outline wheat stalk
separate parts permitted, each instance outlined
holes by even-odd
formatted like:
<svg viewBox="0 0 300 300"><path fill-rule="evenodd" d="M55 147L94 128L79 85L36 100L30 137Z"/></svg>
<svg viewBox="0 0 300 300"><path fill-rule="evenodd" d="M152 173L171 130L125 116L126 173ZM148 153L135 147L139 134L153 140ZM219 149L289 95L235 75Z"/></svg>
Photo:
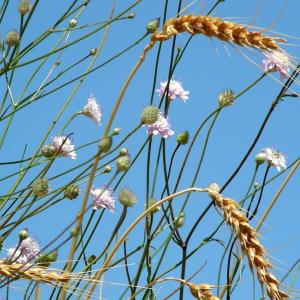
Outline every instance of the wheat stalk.
<svg viewBox="0 0 300 300"><path fill-rule="evenodd" d="M256 269L257 277L261 284L266 286L267 292L271 300L283 300L289 298L288 294L280 290L280 282L269 270L273 265L268 261L265 249L258 239L258 233L248 222L248 220L245 215L241 212L240 205L232 199L222 197L222 195L214 191L209 191L209 196L214 200L217 207L221 209L225 220L231 227L233 231L236 235L240 243L243 253L247 256L251 270Z"/></svg>
<svg viewBox="0 0 300 300"><path fill-rule="evenodd" d="M12 279L16 278L17 279L19 278L31 280L47 283L66 283L69 279L74 278L74 274L63 272L65 273L49 272L45 268L39 267L33 267L26 269L24 269L24 264L6 264L4 260L0 260L0 275Z"/></svg>
<svg viewBox="0 0 300 300"><path fill-rule="evenodd" d="M215 37L223 41L232 42L240 46L246 46L259 49L260 50L280 50L279 42L286 42L286 39L270 36L265 36L261 31L249 31L246 26L233 22L225 21L218 17L186 15L176 18L172 18L166 21L166 22L163 26L162 31L154 33L149 44L155 43L157 41L164 41L170 39L171 37L180 33L187 32L193 35L198 34L202 34L209 37Z"/></svg>

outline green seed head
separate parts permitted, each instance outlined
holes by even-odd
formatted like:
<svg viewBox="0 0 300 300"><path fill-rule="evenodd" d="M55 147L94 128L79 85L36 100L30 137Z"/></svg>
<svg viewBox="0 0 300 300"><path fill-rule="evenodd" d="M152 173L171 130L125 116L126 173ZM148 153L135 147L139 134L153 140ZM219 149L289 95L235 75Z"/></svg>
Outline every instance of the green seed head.
<svg viewBox="0 0 300 300"><path fill-rule="evenodd" d="M33 195L37 197L42 197L47 195L49 191L49 184L47 179L43 178L39 178L33 182L32 189Z"/></svg>
<svg viewBox="0 0 300 300"><path fill-rule="evenodd" d="M126 207L131 207L135 205L137 201L135 194L133 192L126 188L122 188L118 196L120 203Z"/></svg>
<svg viewBox="0 0 300 300"><path fill-rule="evenodd" d="M74 184L71 184L69 185L65 188L64 193L65 198L72 200L76 198L77 198L78 194L79 196L80 190L78 186Z"/></svg>
<svg viewBox="0 0 300 300"><path fill-rule="evenodd" d="M159 108L155 106L147 106L143 111L141 117L141 123L144 124L150 125L156 122L159 116Z"/></svg>

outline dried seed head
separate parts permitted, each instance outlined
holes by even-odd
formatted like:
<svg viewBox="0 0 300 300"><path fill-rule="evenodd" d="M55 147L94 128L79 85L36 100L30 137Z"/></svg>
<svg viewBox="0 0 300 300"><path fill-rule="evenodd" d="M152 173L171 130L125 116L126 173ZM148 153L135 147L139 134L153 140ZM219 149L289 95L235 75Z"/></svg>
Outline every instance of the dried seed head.
<svg viewBox="0 0 300 300"><path fill-rule="evenodd" d="M38 178L38 179L34 181L32 187L32 191L35 197L42 197L47 195L49 191L49 184L47 179L43 178Z"/></svg>
<svg viewBox="0 0 300 300"><path fill-rule="evenodd" d="M187 131L183 131L178 134L176 140L177 138L177 143L180 145L186 145L188 143L189 137L189 132Z"/></svg>
<svg viewBox="0 0 300 300"><path fill-rule="evenodd" d="M233 104L234 102L234 98L235 96L232 90L228 89L219 94L218 98L218 102L219 106L229 106Z"/></svg>
<svg viewBox="0 0 300 300"><path fill-rule="evenodd" d="M29 0L22 0L19 2L18 9L18 10L22 16L23 16L30 12L32 8L32 6Z"/></svg>
<svg viewBox="0 0 300 300"><path fill-rule="evenodd" d="M158 120L159 114L159 108L155 106L147 106L143 111L141 117L141 123L144 124L150 125L154 123Z"/></svg>
<svg viewBox="0 0 300 300"><path fill-rule="evenodd" d="M112 144L112 137L106 137L102 139L101 139L98 145L99 149L99 152L102 153L106 153L110 151Z"/></svg>
<svg viewBox="0 0 300 300"><path fill-rule="evenodd" d="M69 28L75 28L77 25L77 20L74 18L70 20L69 23Z"/></svg>
<svg viewBox="0 0 300 300"><path fill-rule="evenodd" d="M133 192L126 188L122 188L118 196L120 203L126 207L131 207L135 205L137 201L136 196Z"/></svg>
<svg viewBox="0 0 300 300"><path fill-rule="evenodd" d="M131 164L129 155L126 155L119 157L116 162L118 172L126 172L129 168Z"/></svg>
<svg viewBox="0 0 300 300"><path fill-rule="evenodd" d="M23 231L22 229L19 233L19 238L21 241L27 238L28 236L28 232L25 228Z"/></svg>
<svg viewBox="0 0 300 300"><path fill-rule="evenodd" d="M16 30L12 30L10 31L6 34L5 41L8 46L9 47L13 47L17 46L20 42L20 35L18 31Z"/></svg>
<svg viewBox="0 0 300 300"><path fill-rule="evenodd" d="M48 145L50 144L46 145L42 148L42 150L41 151L43 156L47 158L50 158L56 155L57 151L55 147L52 145Z"/></svg>
<svg viewBox="0 0 300 300"><path fill-rule="evenodd" d="M77 186L79 185L71 184L67 186L64 191L64 197L71 200L75 199L79 195L80 191L79 187Z"/></svg>
<svg viewBox="0 0 300 300"><path fill-rule="evenodd" d="M149 22L148 23L146 27L147 31L147 33L155 33L157 30L159 26L160 22L160 18L157 18Z"/></svg>

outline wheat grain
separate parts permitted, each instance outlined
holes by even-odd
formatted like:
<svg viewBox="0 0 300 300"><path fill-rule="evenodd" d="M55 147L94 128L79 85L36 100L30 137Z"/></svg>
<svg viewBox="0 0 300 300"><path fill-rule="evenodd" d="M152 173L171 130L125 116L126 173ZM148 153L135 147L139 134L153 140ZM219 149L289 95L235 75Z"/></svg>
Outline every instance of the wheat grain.
<svg viewBox="0 0 300 300"><path fill-rule="evenodd" d="M155 43L157 41L164 41L170 39L171 37L180 33L187 32L193 35L200 34L210 37L215 37L223 41L232 42L240 46L246 46L263 50L279 50L281 49L278 43L287 41L285 39L271 36L266 36L260 31L249 31L247 27L234 22L225 21L218 17L186 15L176 18L172 18L166 21L166 22L163 26L162 31L154 33L149 44Z"/></svg>
<svg viewBox="0 0 300 300"><path fill-rule="evenodd" d="M214 191L209 191L209 196L214 200L216 205L222 211L225 221L229 224L239 240L243 253L247 256L251 270L256 270L258 280L261 284L266 286L267 292L271 300L283 300L289 298L288 294L280 290L280 281L268 270L273 267L267 258L265 249L258 239L258 233L248 222L248 220L245 215L241 212L239 204L232 199L222 197L222 195Z"/></svg>

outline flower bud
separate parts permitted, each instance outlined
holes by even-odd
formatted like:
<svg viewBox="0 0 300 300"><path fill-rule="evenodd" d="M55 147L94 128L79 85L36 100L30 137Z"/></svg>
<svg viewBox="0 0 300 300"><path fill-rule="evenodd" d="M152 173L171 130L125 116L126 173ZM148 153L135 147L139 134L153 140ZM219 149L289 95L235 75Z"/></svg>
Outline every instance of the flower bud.
<svg viewBox="0 0 300 300"><path fill-rule="evenodd" d="M215 192L219 193L221 189L219 185L218 184L214 182L215 183L211 183L208 187L208 189L214 192Z"/></svg>
<svg viewBox="0 0 300 300"><path fill-rule="evenodd" d="M23 231L22 229L19 233L19 237L20 241L24 240L24 239L28 238L28 232L25 228Z"/></svg>
<svg viewBox="0 0 300 300"><path fill-rule="evenodd" d="M75 28L77 24L77 20L74 18L70 20L69 23L69 28Z"/></svg>
<svg viewBox="0 0 300 300"><path fill-rule="evenodd" d="M116 162L118 172L126 172L129 168L131 164L129 155L126 155L119 157Z"/></svg>
<svg viewBox="0 0 300 300"><path fill-rule="evenodd" d="M184 145L188 143L189 138L189 134L188 131L183 131L178 134L176 140L177 138L177 143L180 145Z"/></svg>
<svg viewBox="0 0 300 300"><path fill-rule="evenodd" d="M133 19L137 16L136 15L135 13L131 13L128 15L128 19Z"/></svg>
<svg viewBox="0 0 300 300"><path fill-rule="evenodd" d="M159 108L155 106L147 106L143 111L141 117L141 123L144 124L150 125L156 122L159 116Z"/></svg>
<svg viewBox="0 0 300 300"><path fill-rule="evenodd" d="M128 148L125 147L121 149L119 153L119 156L123 156L128 155L129 151Z"/></svg>
<svg viewBox="0 0 300 300"><path fill-rule="evenodd" d="M57 153L57 152L56 148L52 145L45 145L42 149L41 151L43 156L46 158L50 158L56 155Z"/></svg>
<svg viewBox="0 0 300 300"><path fill-rule="evenodd" d="M72 238L76 237L78 234L78 230L75 226L73 229L72 227L70 234Z"/></svg>
<svg viewBox="0 0 300 300"><path fill-rule="evenodd" d="M58 252L59 251L55 250L49 253L42 254L37 257L36 262L37 263L39 267L49 267L49 265L57 260Z"/></svg>
<svg viewBox="0 0 300 300"><path fill-rule="evenodd" d="M104 165L103 173L110 173L113 167L112 165L106 165L105 167Z"/></svg>
<svg viewBox="0 0 300 300"><path fill-rule="evenodd" d="M255 190L257 190L259 186L259 183L257 182L255 182L254 185Z"/></svg>
<svg viewBox="0 0 300 300"><path fill-rule="evenodd" d="M182 211L176 219L175 218L174 224L176 228L178 228L182 227L185 221L185 213L183 212Z"/></svg>
<svg viewBox="0 0 300 300"><path fill-rule="evenodd" d="M159 26L160 22L160 18L157 18L149 22L148 23L146 27L147 31L147 33L155 33L157 30Z"/></svg>
<svg viewBox="0 0 300 300"><path fill-rule="evenodd" d="M219 94L218 99L219 106L228 106L233 104L234 102L234 98L235 96L232 90L228 89Z"/></svg>
<svg viewBox="0 0 300 300"><path fill-rule="evenodd" d="M71 200L76 199L80 192L80 190L78 186L74 184L71 184L67 186L64 191L64 197Z"/></svg>
<svg viewBox="0 0 300 300"><path fill-rule="evenodd" d="M20 2L19 1L18 10L22 16L23 16L30 12L32 7L30 1L28 0L22 0Z"/></svg>
<svg viewBox="0 0 300 300"><path fill-rule="evenodd" d="M10 31L6 34L5 41L8 46L9 47L13 47L17 46L20 42L20 36L19 32L15 30L12 30Z"/></svg>
<svg viewBox="0 0 300 300"><path fill-rule="evenodd" d="M97 259L96 255L90 255L87 261L88 261L88 264L95 264L96 263L96 259Z"/></svg>
<svg viewBox="0 0 300 300"><path fill-rule="evenodd" d="M61 64L61 60L57 60L55 63L56 66L59 66Z"/></svg>
<svg viewBox="0 0 300 300"><path fill-rule="evenodd" d="M92 48L91 50L90 48L90 53L88 53L92 56L93 56L97 53L97 49L96 48Z"/></svg>
<svg viewBox="0 0 300 300"><path fill-rule="evenodd" d="M126 207L131 207L135 205L137 201L135 194L133 192L126 188L122 188L118 196L118 198L121 204Z"/></svg>
<svg viewBox="0 0 300 300"><path fill-rule="evenodd" d="M156 206L156 207L151 209L150 212L150 214L153 214L159 211L160 211L161 207L162 206ZM152 206L157 202L156 199L152 198L150 199L149 200L148 207L151 207Z"/></svg>
<svg viewBox="0 0 300 300"><path fill-rule="evenodd" d="M98 145L99 149L100 152L102 153L106 153L110 151L112 144L112 138L110 137L106 137L100 140Z"/></svg>
<svg viewBox="0 0 300 300"><path fill-rule="evenodd" d="M255 157L255 161L257 165L263 164L266 160L265 154L263 153L258 153Z"/></svg>
<svg viewBox="0 0 300 300"><path fill-rule="evenodd" d="M120 134L121 130L121 128L114 128L114 129L112 133L113 136L116 136Z"/></svg>
<svg viewBox="0 0 300 300"><path fill-rule="evenodd" d="M42 197L47 195L49 191L49 184L47 179L43 178L38 178L38 179L34 181L32 187L32 191L35 197Z"/></svg>

